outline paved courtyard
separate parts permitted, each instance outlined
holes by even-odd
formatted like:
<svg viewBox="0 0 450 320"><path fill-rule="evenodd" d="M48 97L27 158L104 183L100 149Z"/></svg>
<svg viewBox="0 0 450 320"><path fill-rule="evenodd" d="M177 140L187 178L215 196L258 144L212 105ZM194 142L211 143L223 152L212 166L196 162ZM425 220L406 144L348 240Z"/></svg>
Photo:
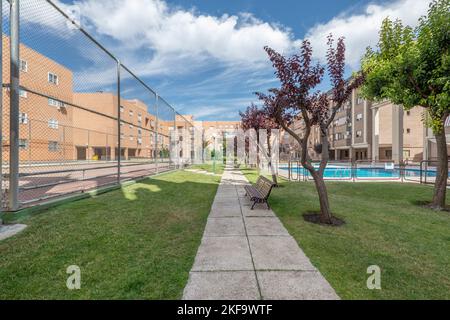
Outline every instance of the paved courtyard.
<svg viewBox="0 0 450 320"><path fill-rule="evenodd" d="M312 264L272 211L266 209L265 205L258 206L251 210L251 202L245 195L244 187L248 182L241 172L228 167L223 174L222 180L217 192L194 264L191 270L188 283L184 290L183 299L188 300L230 300L234 299L251 300L265 299L270 300L299 299L305 300L326 299L339 299L334 290L320 273Z"/></svg>

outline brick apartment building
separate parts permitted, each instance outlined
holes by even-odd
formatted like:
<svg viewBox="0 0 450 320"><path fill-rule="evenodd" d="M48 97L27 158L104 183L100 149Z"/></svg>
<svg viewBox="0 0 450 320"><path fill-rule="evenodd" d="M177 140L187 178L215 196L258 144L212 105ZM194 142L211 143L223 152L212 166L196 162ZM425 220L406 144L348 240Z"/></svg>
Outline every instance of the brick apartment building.
<svg viewBox="0 0 450 320"><path fill-rule="evenodd" d="M20 93L19 159L22 163L31 162L43 162L89 160L113 160L118 158L118 125L117 94L105 92L83 93L74 92L73 75L72 71L25 45L20 44L20 84L23 89ZM155 115L148 112L149 107L137 99L121 99L121 155L122 159L145 158L154 158L158 149L158 156L162 156L161 152L170 149L170 130L175 124L175 113L171 119L156 119ZM9 88L10 66L9 37L3 35L3 108L2 135L3 161L9 161Z"/></svg>

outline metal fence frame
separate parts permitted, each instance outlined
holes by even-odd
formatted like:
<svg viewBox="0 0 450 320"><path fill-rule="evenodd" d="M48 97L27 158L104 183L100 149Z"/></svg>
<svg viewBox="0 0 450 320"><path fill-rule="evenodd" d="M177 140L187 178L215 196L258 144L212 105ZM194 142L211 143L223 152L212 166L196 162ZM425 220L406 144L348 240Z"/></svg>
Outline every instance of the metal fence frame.
<svg viewBox="0 0 450 320"><path fill-rule="evenodd" d="M398 165L395 165L395 170L399 170L399 177L376 177L370 178L362 177L358 177L357 172L359 162L360 163L366 163L370 162L377 163L393 163L393 161L386 160L382 161L363 160L353 161L354 162L347 161L343 163L350 163L352 172L350 179L332 178L325 178L325 180L340 181L351 181L355 182L360 181L371 181L375 182L380 181L389 181L412 182L423 184L434 184L434 180L430 181L428 178L429 168L429 163L436 163L438 160L424 160L419 163L410 163L409 161L405 161ZM287 177L283 175L278 175L283 178L286 178L290 181L301 181L305 182L313 179L308 177L307 170L301 166L300 160L296 159L287 161ZM411 169L411 167L416 167L419 172L419 176L415 179L408 176L407 171ZM448 185L450 185L450 176L448 179ZM332 161L328 164L336 163ZM292 173L296 171L295 175ZM450 159L449 164L450 166Z"/></svg>
<svg viewBox="0 0 450 320"><path fill-rule="evenodd" d="M20 178L27 175L19 172L20 168L19 149L20 151L19 138L20 94L21 90L52 99L52 97L39 92L35 92L29 88L21 87L20 82L20 10L19 4L20 0L9 0L10 44L10 84L5 86L2 82L0 89L0 110L1 114L0 125L0 131L3 139L2 125L3 121L3 87L9 87L10 93L10 109L9 118L10 122L9 161L9 171L6 176L3 171L3 142L0 152L2 163L0 167L0 183L3 192L3 179L7 178L9 185L5 192L8 198L7 211L17 211L25 203L19 201L20 183ZM156 124L154 133L154 153L153 157L156 167L155 173L159 173L161 169L168 169L159 166L160 162L159 145L160 140L159 114L160 102L163 101L175 118L173 124L175 131L178 118L183 121L191 137L191 129L196 127L180 114L141 79L136 75L115 56L61 9L52 0L44 0L58 12L93 44L114 61L117 69L117 85L115 94L117 95L117 118L113 117L117 124L117 149L119 153L117 157L117 164L113 167L117 167L117 174L116 185L128 179L122 176L121 168L127 167L122 161L121 123L126 123L121 116L122 97L121 95L122 75L121 71L124 70L128 73L141 85L156 97L155 108L156 112L155 117ZM83 178L88 171L112 167L99 167L101 168L88 168L64 170L64 173L82 172ZM32 175L58 174L58 170L42 172L30 173ZM3 0L0 0L2 8L2 16L0 20L2 24L2 36L3 34ZM169 154L169 169L177 169L171 163ZM0 48L3 56L3 39ZM187 156L191 157L191 147ZM3 72L3 59L0 71ZM35 199L31 203L44 199ZM34 187L41 187L46 186L42 184ZM105 113L100 115L108 117ZM94 110L87 111L96 113ZM69 179L66 183L70 183Z"/></svg>

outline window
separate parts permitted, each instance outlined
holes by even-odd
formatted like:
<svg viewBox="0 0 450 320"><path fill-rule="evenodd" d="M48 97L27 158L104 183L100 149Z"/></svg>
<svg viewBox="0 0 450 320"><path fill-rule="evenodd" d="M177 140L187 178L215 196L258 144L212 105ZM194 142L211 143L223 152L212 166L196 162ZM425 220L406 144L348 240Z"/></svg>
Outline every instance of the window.
<svg viewBox="0 0 450 320"><path fill-rule="evenodd" d="M123 113L124 111L124 107L122 106L120 106L120 112Z"/></svg>
<svg viewBox="0 0 450 320"><path fill-rule="evenodd" d="M356 135L357 138L362 137L362 131L358 131L357 130Z"/></svg>
<svg viewBox="0 0 450 320"><path fill-rule="evenodd" d="M408 116L410 116L411 112L409 111L407 111L406 114Z"/></svg>
<svg viewBox="0 0 450 320"><path fill-rule="evenodd" d="M29 144L27 139L19 139L19 148L22 150L27 150L29 146Z"/></svg>
<svg viewBox="0 0 450 320"><path fill-rule="evenodd" d="M407 134L410 134L411 133L411 129L408 128L406 131Z"/></svg>
<svg viewBox="0 0 450 320"><path fill-rule="evenodd" d="M132 117L134 113L131 109L129 112L130 117L131 115Z"/></svg>
<svg viewBox="0 0 450 320"><path fill-rule="evenodd" d="M385 155L386 159L391 160L392 158L392 150L385 150Z"/></svg>
<svg viewBox="0 0 450 320"><path fill-rule="evenodd" d="M120 138L123 139L124 139L125 136L124 133L121 133L121 134Z"/></svg>
<svg viewBox="0 0 450 320"><path fill-rule="evenodd" d="M138 135L142 135L142 129L138 128Z"/></svg>
<svg viewBox="0 0 450 320"><path fill-rule="evenodd" d="M336 120L337 126L345 125L347 122L347 118L343 117L341 118L340 118Z"/></svg>
<svg viewBox="0 0 450 320"><path fill-rule="evenodd" d="M20 113L19 116L19 123L22 124L27 124L28 122L28 117L27 113Z"/></svg>
<svg viewBox="0 0 450 320"><path fill-rule="evenodd" d="M64 106L64 104L60 101L50 98L49 97L48 102L49 106L57 107L59 108Z"/></svg>
<svg viewBox="0 0 450 320"><path fill-rule="evenodd" d="M140 144L141 146L142 142L142 138L138 138L138 144Z"/></svg>
<svg viewBox="0 0 450 320"><path fill-rule="evenodd" d="M48 127L52 129L58 129L59 125L58 120L54 119L50 119L48 122Z"/></svg>
<svg viewBox="0 0 450 320"><path fill-rule="evenodd" d="M27 91L23 90L20 90L19 92L19 96L23 98L27 98Z"/></svg>
<svg viewBox="0 0 450 320"><path fill-rule="evenodd" d="M54 84L54 85L58 85L59 84L59 80L58 75L49 72L48 75L48 82Z"/></svg>
<svg viewBox="0 0 450 320"><path fill-rule="evenodd" d="M29 71L28 70L28 64L26 60L21 59L20 62L20 71L25 72Z"/></svg>
<svg viewBox="0 0 450 320"><path fill-rule="evenodd" d="M358 121L362 120L363 116L363 114L361 113L357 115L357 121Z"/></svg>
<svg viewBox="0 0 450 320"><path fill-rule="evenodd" d="M129 125L129 128L132 130L134 128L133 125Z"/></svg>
<svg viewBox="0 0 450 320"><path fill-rule="evenodd" d="M357 103L358 105L363 103L364 99L362 97L358 96L357 99Z"/></svg>
<svg viewBox="0 0 450 320"><path fill-rule="evenodd" d="M59 150L59 143L56 141L49 141L48 146L48 150L51 152L58 152Z"/></svg>

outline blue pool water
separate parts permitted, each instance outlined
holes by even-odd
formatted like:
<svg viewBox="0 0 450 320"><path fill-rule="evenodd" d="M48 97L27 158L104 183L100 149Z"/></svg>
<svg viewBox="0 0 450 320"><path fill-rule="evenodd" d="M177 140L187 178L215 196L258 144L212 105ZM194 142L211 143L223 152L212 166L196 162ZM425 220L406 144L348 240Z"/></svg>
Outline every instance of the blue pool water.
<svg viewBox="0 0 450 320"><path fill-rule="evenodd" d="M383 167L368 167L366 168L358 168L354 169L355 173L355 178L396 178L400 178L400 170L398 169L390 170ZM325 169L324 176L325 178L329 178L352 179L352 169L347 167L328 167ZM421 173L419 169L405 169L405 177L420 178ZM291 168L291 172L295 175L297 174L310 176L309 172L301 168L293 167L295 168ZM436 177L436 172L430 170L426 172L427 177ZM288 170L290 169L287 167L282 167L279 169ZM425 172L422 173L425 175Z"/></svg>

